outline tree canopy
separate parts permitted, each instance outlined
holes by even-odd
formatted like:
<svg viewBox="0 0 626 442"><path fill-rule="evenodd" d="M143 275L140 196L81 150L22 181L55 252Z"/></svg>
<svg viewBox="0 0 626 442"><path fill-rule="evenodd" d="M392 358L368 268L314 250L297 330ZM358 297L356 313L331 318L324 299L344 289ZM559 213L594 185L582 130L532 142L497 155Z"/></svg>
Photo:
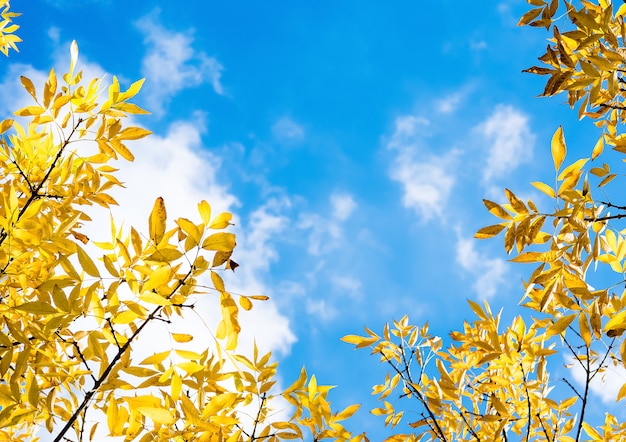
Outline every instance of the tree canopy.
<svg viewBox="0 0 626 442"><path fill-rule="evenodd" d="M157 198L147 218L147 231L138 227L122 228L111 218L109 241L94 242L81 231L90 221L88 206L116 206L111 189L121 186L113 160L133 161L132 141L151 135L134 120L147 111L132 102L144 83L141 79L124 88L116 78L82 79L76 43L71 43L69 71L59 76L52 68L43 86L21 76L22 85L33 101L0 123L0 437L6 440L34 440L48 432L55 441L91 441L103 434L128 440L223 441L331 440L367 441L366 434L354 434L341 423L355 414L358 404L333 412L329 398L330 386L322 385L305 371L285 390L276 386L277 364L269 354L242 355L237 349L240 309L248 310L267 297L229 293L221 275L239 266L232 258L236 245L229 213L213 213L209 201L199 201L196 214L168 221L165 199ZM565 131L558 127L549 143L555 182L530 184L546 196L537 201L525 200L506 188L502 203L484 199L485 208L498 220L475 233L479 240L503 235L504 249L513 262L534 266L520 290L524 311L505 324L488 303L468 302L476 317L445 338L431 334L427 325L412 325L407 316L386 325L380 333L366 328L365 335L347 335L342 340L359 348L369 348L390 371L372 391L382 402L370 412L382 418L392 434L403 419L412 431L389 435L387 441L582 440L623 440L626 425L608 410L602 423L589 420L590 386L612 366L623 370L626 356L625 227L626 205L610 195L624 175L608 156L626 153L626 136L621 129L625 118L626 4L615 8L609 0L575 2L528 0L531 7L518 24L544 28L551 34L540 65L527 68L528 73L548 76L542 96L565 95L584 123L589 119L602 133L585 158L568 158ZM199 337L184 333L170 333L172 346L138 361L135 344L148 327L190 314L198 297L218 297L220 320L202 351L191 351L183 345ZM8 1L1 2L0 49L6 56L20 41ZM581 385L571 378L551 379L551 368L566 358L584 377ZM617 402L626 398L626 382L614 393ZM408 410L419 417L407 419Z"/></svg>

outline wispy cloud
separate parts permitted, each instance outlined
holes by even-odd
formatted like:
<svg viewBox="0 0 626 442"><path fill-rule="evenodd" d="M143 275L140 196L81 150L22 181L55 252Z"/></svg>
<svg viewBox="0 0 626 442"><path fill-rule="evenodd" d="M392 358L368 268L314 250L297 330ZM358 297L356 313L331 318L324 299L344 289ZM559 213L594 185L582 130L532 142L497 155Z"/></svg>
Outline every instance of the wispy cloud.
<svg viewBox="0 0 626 442"><path fill-rule="evenodd" d="M300 215L297 226L301 229L310 231L308 241L308 253L315 255L321 255L329 252L335 249L344 242L344 237L343 224L357 207L357 205L350 194L334 193L329 197L330 203L330 216L325 216L313 213L304 213Z"/></svg>
<svg viewBox="0 0 626 442"><path fill-rule="evenodd" d="M136 26L142 32L147 50L142 61L142 74L147 78L146 85L147 99L150 110L158 115L163 113L164 108L175 95L181 90L198 86L204 83L210 83L217 94L223 94L223 89L220 80L223 67L217 59L193 48L193 38L191 30L186 33L172 31L162 26L158 21L158 12L154 12L137 21Z"/></svg>
<svg viewBox="0 0 626 442"><path fill-rule="evenodd" d="M482 123L476 129L482 136L487 146L487 157L482 176L483 183L488 186L492 185L494 180L505 177L521 165L532 161L535 137L530 128L528 118L523 112L510 105L498 105L490 116Z"/></svg>
<svg viewBox="0 0 626 442"><path fill-rule="evenodd" d="M303 127L292 119L286 116L277 120L272 126L272 134L277 141L284 143L296 143L301 142L304 138L305 132Z"/></svg>
<svg viewBox="0 0 626 442"><path fill-rule="evenodd" d="M455 182L454 174L457 152L452 151L439 155L432 154L422 147L423 139L422 133L429 124L428 120L414 116L404 116L396 119L394 132L386 146L396 154L389 172L391 179L400 183L403 190L402 202L405 208L414 210L423 221L442 216L444 208Z"/></svg>
<svg viewBox="0 0 626 442"><path fill-rule="evenodd" d="M476 240L472 238L463 238L457 230L458 237L456 247L456 261L469 275L474 281L472 288L478 297L484 299L491 298L497 294L499 289L506 282L508 269L505 260L498 258L492 258L475 250Z"/></svg>
<svg viewBox="0 0 626 442"><path fill-rule="evenodd" d="M451 113L456 109L464 98L465 94L461 92L456 92L451 94L447 95L436 101L435 106L438 112L446 114Z"/></svg>
<svg viewBox="0 0 626 442"><path fill-rule="evenodd" d="M348 194L335 193L331 195L330 200L332 208L332 217L340 221L344 221L348 219L355 209L356 209L357 205L352 196Z"/></svg>

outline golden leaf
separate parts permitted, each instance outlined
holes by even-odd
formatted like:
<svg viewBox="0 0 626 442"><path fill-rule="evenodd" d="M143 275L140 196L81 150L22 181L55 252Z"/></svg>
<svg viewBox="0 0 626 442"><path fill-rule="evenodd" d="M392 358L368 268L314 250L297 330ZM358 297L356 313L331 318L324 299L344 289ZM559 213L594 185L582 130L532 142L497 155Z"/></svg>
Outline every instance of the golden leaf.
<svg viewBox="0 0 626 442"><path fill-rule="evenodd" d="M235 236L234 234L226 232L219 232L209 236L204 240L202 244L202 248L206 250L212 250L225 252L229 252L233 250L236 245Z"/></svg>
<svg viewBox="0 0 626 442"><path fill-rule="evenodd" d="M167 215L164 201L162 197L158 197L155 201L152 211L149 218L149 232L150 238L154 243L158 245L161 241L164 235L166 226L166 221Z"/></svg>

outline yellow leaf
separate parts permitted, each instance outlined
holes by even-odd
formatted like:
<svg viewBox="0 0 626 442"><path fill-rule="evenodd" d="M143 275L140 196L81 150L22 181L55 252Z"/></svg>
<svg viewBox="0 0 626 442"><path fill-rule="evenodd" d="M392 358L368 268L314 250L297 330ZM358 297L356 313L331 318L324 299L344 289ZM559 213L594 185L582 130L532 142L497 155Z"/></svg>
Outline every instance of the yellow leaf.
<svg viewBox="0 0 626 442"><path fill-rule="evenodd" d="M211 208L208 202L204 200L202 200L198 205L198 210L201 217L204 225L206 226L210 223L211 213Z"/></svg>
<svg viewBox="0 0 626 442"><path fill-rule="evenodd" d="M171 271L170 267L165 265L160 267L154 271L149 275L148 280L144 283L143 288L143 292L149 292L158 287L169 282L170 278Z"/></svg>
<svg viewBox="0 0 626 442"><path fill-rule="evenodd" d="M174 401L178 401L182 387L182 380L180 376L174 371L171 381L171 392L172 398Z"/></svg>
<svg viewBox="0 0 626 442"><path fill-rule="evenodd" d="M584 341L587 347L589 347L591 343L591 331L587 317L583 312L579 312L579 330L580 334Z"/></svg>
<svg viewBox="0 0 626 442"><path fill-rule="evenodd" d="M552 137L551 147L553 160L555 167L557 173L566 155L566 146L563 131L561 125L559 127Z"/></svg>
<svg viewBox="0 0 626 442"><path fill-rule="evenodd" d="M15 115L20 116L33 116L42 114L46 110L40 106L27 106L23 108L22 108L15 112L14 113Z"/></svg>
<svg viewBox="0 0 626 442"><path fill-rule="evenodd" d="M36 94L35 88L31 80L28 78L24 76L20 76L20 79L23 86L26 90L35 100L37 99Z"/></svg>
<svg viewBox="0 0 626 442"><path fill-rule="evenodd" d="M556 197L556 193L554 189L546 184L542 182L531 182L531 186L532 185L539 190L550 197L554 198Z"/></svg>
<svg viewBox="0 0 626 442"><path fill-rule="evenodd" d="M155 252L149 256L144 259L148 261L161 262L171 262L176 260L183 256L182 252L176 249L168 248L160 249Z"/></svg>
<svg viewBox="0 0 626 442"><path fill-rule="evenodd" d="M78 56L78 46L75 40L74 39L71 43L70 48L70 53L71 57L70 62L70 66L68 78L67 82L69 83L71 81L76 64Z"/></svg>
<svg viewBox="0 0 626 442"><path fill-rule="evenodd" d="M539 262L552 262L556 260L559 256L558 252L554 251L547 252L526 252L519 255L509 260L512 262L526 263Z"/></svg>
<svg viewBox="0 0 626 442"><path fill-rule="evenodd" d="M485 239L493 237L499 234L506 226L506 224L496 224L498 225L493 225L481 228L475 233L474 237L478 239Z"/></svg>
<svg viewBox="0 0 626 442"><path fill-rule="evenodd" d="M349 418L359 409L360 405L361 404L354 404L347 407L339 413L334 416L333 421L339 421L344 420Z"/></svg>
<svg viewBox="0 0 626 442"><path fill-rule="evenodd" d="M626 310L623 310L611 318L607 323L604 328L605 331L615 330L622 329L626 329Z"/></svg>
<svg viewBox="0 0 626 442"><path fill-rule="evenodd" d="M251 301L245 296L240 296L239 301L240 304L243 309L248 311L252 309L253 307L253 305Z"/></svg>
<svg viewBox="0 0 626 442"><path fill-rule="evenodd" d="M138 315L134 311L128 310L126 310L118 314L113 317L112 322L116 324L127 324L131 323L137 319Z"/></svg>
<svg viewBox="0 0 626 442"><path fill-rule="evenodd" d="M502 219L508 220L512 219L511 215L502 207L496 203L489 200L483 199L484 204L491 214Z"/></svg>
<svg viewBox="0 0 626 442"><path fill-rule="evenodd" d="M209 228L214 229L222 229L227 227L230 225L230 221L232 218L232 214L227 212L223 212L216 216L211 223L210 222Z"/></svg>
<svg viewBox="0 0 626 442"><path fill-rule="evenodd" d="M39 407L40 392L36 377L32 375L28 375L28 402L36 409L40 408Z"/></svg>
<svg viewBox="0 0 626 442"><path fill-rule="evenodd" d="M592 152L591 158L594 160L599 156L602 154L604 147L604 137L602 134L598 140L595 145ZM621 5L624 6L626 5Z"/></svg>
<svg viewBox="0 0 626 442"><path fill-rule="evenodd" d="M123 158L130 162L134 161L134 156L130 150L121 142L116 138L110 140L109 145Z"/></svg>
<svg viewBox="0 0 626 442"><path fill-rule="evenodd" d="M604 441L605 439L592 427L587 423L583 421L582 426L582 427L587 434L595 441Z"/></svg>
<svg viewBox="0 0 626 442"><path fill-rule="evenodd" d="M189 334L172 333L171 335L175 342L182 343L191 342L189 341L193 340L193 336Z"/></svg>
<svg viewBox="0 0 626 442"><path fill-rule="evenodd" d="M153 355L146 358L139 364L141 365L148 365L152 364L157 365L164 361L170 354L170 350L162 352L153 354Z"/></svg>
<svg viewBox="0 0 626 442"><path fill-rule="evenodd" d="M45 315L58 313L58 310L51 305L45 302L41 301L33 301L14 307L17 310L40 315Z"/></svg>
<svg viewBox="0 0 626 442"><path fill-rule="evenodd" d="M100 277L99 271L95 264L91 258L81 247L77 245L77 253L79 262L84 271L91 276L96 277Z"/></svg>
<svg viewBox="0 0 626 442"><path fill-rule="evenodd" d="M215 272L211 271L210 276L215 289L221 292L225 291L225 287L222 278Z"/></svg>
<svg viewBox="0 0 626 442"><path fill-rule="evenodd" d="M167 215L164 201L162 197L158 197L155 201L151 214L149 218L149 232L150 238L155 244L159 244L164 236L166 225L166 219Z"/></svg>
<svg viewBox="0 0 626 442"><path fill-rule="evenodd" d="M116 138L122 140L133 140L140 139L149 135L153 133L148 130L138 127L127 127L118 133Z"/></svg>
<svg viewBox="0 0 626 442"><path fill-rule="evenodd" d="M141 79L136 81L117 99L123 100L127 100L135 96L140 90L145 80L144 78Z"/></svg>
<svg viewBox="0 0 626 442"><path fill-rule="evenodd" d="M157 424L171 424L175 422L175 419L172 415L169 410L163 408L151 407L137 407L136 410L143 415L147 417Z"/></svg>
<svg viewBox="0 0 626 442"><path fill-rule="evenodd" d="M517 197L513 192L508 189L504 189L506 196L510 203L512 208L518 213L526 213L529 211L528 210L522 200Z"/></svg>
<svg viewBox="0 0 626 442"><path fill-rule="evenodd" d="M202 248L208 250L213 250L227 252L232 251L236 245L235 236L234 234L226 232L219 232L209 236L203 241Z"/></svg>
<svg viewBox="0 0 626 442"><path fill-rule="evenodd" d="M202 359L202 355L199 353L193 351L187 350L182 350L178 349L180 350L175 350L175 353L179 356L185 359L190 360L198 360Z"/></svg>
<svg viewBox="0 0 626 442"><path fill-rule="evenodd" d="M547 328L546 333L549 336L557 335L563 332L570 324L575 318L577 314L571 314L562 317L557 320L554 324Z"/></svg>
<svg viewBox="0 0 626 442"><path fill-rule="evenodd" d="M171 305L171 301L160 295L152 292L145 292L139 295L139 299L147 303L152 304L163 306Z"/></svg>
<svg viewBox="0 0 626 442"><path fill-rule="evenodd" d="M617 395L616 401L619 401L626 396L626 383L624 383L620 388L620 389Z"/></svg>

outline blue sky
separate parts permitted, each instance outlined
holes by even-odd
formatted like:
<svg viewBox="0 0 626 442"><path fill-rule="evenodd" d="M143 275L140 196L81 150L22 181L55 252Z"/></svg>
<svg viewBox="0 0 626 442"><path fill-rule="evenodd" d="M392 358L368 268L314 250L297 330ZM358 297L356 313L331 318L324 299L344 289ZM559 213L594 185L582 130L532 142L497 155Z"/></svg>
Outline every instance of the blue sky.
<svg viewBox="0 0 626 442"><path fill-rule="evenodd" d="M546 35L542 30L517 28L517 20L527 9L525 0L485 2L481 7L457 1L421 2L299 2L123 1L15 0L11 8L20 12L20 51L0 63L0 89L4 113L17 109L25 98L17 86L18 75L27 75L40 84L51 66L64 73L71 40L77 40L85 76L116 75L125 86L144 76L147 82L136 101L153 113L136 121L156 134L133 145L137 163L119 165L128 188L119 194L118 218L143 228L155 197L163 195L172 218L195 213L195 204L202 199L235 214L238 250L234 259L242 265L228 281L233 292L270 295L271 300L244 316L244 349L255 336L262 349L273 351L280 360L282 383L290 384L304 364L322 383L338 385L332 400L339 406L358 401L365 405L350 427L379 441L388 431L365 411L375 405L369 395L372 384L383 381L386 369L364 351L356 352L338 339L345 334L360 333L365 325L379 331L384 323L408 314L414 323L429 322L433 331L443 335L473 316L464 301L488 299L495 311L505 307L505 318L513 314L522 291L521 279L528 268L506 262L501 238L481 243L471 238L478 228L495 222L481 204L481 197L503 202L504 186L525 197L542 199L528 182L554 179L548 144L555 129L563 123L571 157L591 151L596 134L589 122L578 123L562 98L539 99L544 80L520 72L544 52ZM204 313L209 324L215 316L209 303ZM109 215L95 224L105 225Z"/></svg>

